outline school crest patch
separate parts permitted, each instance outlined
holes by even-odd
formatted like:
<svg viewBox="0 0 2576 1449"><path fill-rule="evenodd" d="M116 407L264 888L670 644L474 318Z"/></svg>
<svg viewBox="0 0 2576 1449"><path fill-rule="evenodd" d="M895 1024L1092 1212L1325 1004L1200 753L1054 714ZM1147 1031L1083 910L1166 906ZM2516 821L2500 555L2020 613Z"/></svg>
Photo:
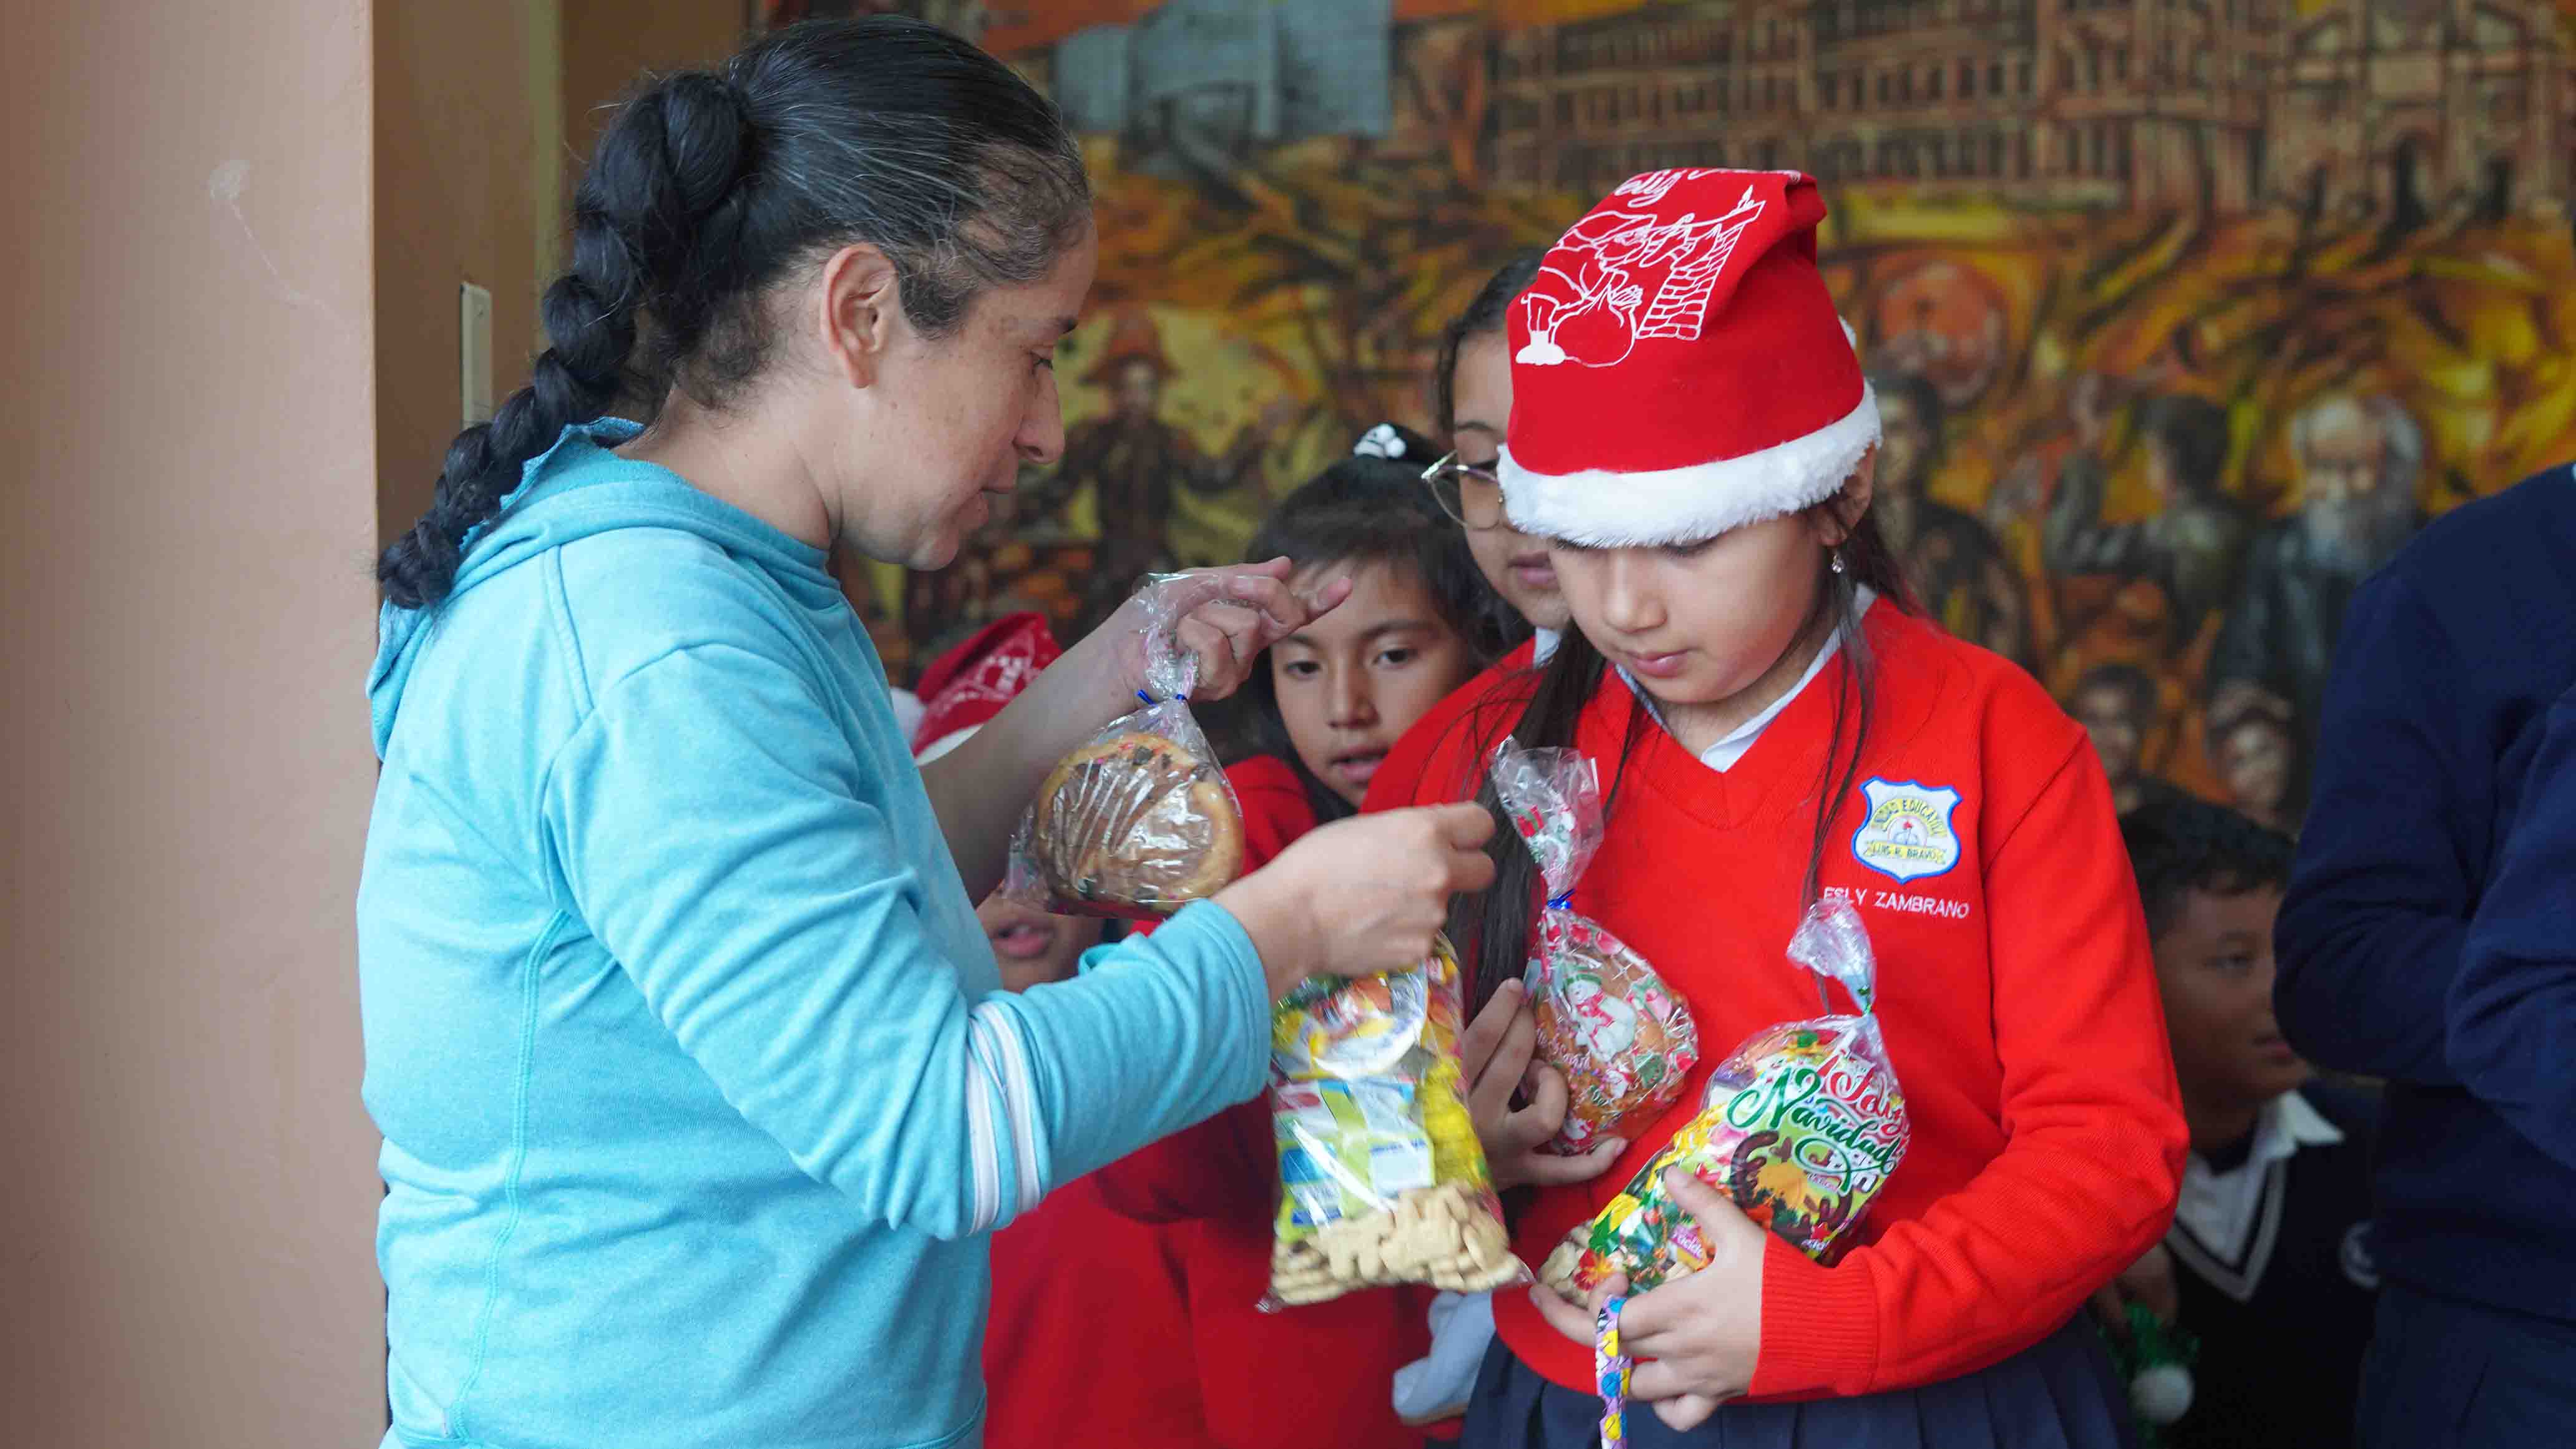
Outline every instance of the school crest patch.
<svg viewBox="0 0 2576 1449"><path fill-rule="evenodd" d="M1901 882L1947 873L1958 863L1961 847L1953 827L1953 812L1963 798L1955 789L1926 787L1918 782L1895 783L1873 778L1861 786L1870 811L1850 842L1853 856L1861 864Z"/></svg>

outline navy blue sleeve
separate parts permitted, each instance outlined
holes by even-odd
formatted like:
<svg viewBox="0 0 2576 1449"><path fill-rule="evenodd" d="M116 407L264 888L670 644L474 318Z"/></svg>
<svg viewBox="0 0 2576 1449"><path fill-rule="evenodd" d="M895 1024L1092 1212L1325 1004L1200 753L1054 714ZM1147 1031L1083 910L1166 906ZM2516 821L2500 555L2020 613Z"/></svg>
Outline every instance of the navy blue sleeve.
<svg viewBox="0 0 2576 1449"><path fill-rule="evenodd" d="M2576 691L2569 692L2551 710L2512 831L2506 838L2493 879L2472 921L2449 1012L2449 1061L2464 1085L2553 1158L2576 1170Z"/></svg>
<svg viewBox="0 0 2576 1449"><path fill-rule="evenodd" d="M2455 1085L2446 1051L2446 1005L2478 892L2477 843L2490 833L2492 753L2473 747L2477 713L2459 653L2404 576L2383 574L2359 591L2346 615L2322 709L2312 801L2276 934L2276 1010L2285 1035L2308 1059L2331 1069L2420 1084Z"/></svg>

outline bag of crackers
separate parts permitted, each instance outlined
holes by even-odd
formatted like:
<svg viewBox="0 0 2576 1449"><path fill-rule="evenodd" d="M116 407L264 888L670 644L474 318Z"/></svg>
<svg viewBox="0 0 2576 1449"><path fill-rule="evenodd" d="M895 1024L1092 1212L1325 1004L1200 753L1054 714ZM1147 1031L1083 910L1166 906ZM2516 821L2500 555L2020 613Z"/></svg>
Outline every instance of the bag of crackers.
<svg viewBox="0 0 2576 1449"><path fill-rule="evenodd" d="M1159 920L1191 902L1213 895L1237 878L1245 855L1241 806L1187 702L1196 682L1197 656L1178 642L1170 576L1153 576L1140 592L1147 680L1139 709L1119 718L1062 760L1048 777L1015 832L1004 894L1012 900L1060 914Z"/></svg>
<svg viewBox="0 0 2576 1449"><path fill-rule="evenodd" d="M1836 898L1812 906L1790 943L1788 957L1824 979L1843 983L1859 1011L1781 1024L1755 1034L1714 1070L1702 1097L1702 1110L1589 1224L1570 1233L1548 1260L1540 1276L1555 1291L1578 1303L1612 1273L1625 1275L1635 1293L1706 1267L1711 1255L1693 1220L1673 1203L1662 1179L1679 1165L1728 1197L1751 1218L1821 1262L1831 1263L1904 1155L1910 1130L1905 1104L1873 1012L1874 962L1865 929L1850 902Z"/></svg>
<svg viewBox="0 0 2576 1449"><path fill-rule="evenodd" d="M1499 802L1536 860L1548 896L1533 937L1525 981L1534 1010L1539 1054L1563 1074L1568 1090L1567 1116L1547 1151L1578 1156L1623 1128L1647 1122L1677 1101L1700 1055L1696 1027L1687 1005L1644 960L1605 927L1570 908L1571 893L1601 845L1605 816L1595 763L1571 749L1525 749L1507 739L1498 748L1490 771Z"/></svg>
<svg viewBox="0 0 2576 1449"><path fill-rule="evenodd" d="M1444 938L1422 964L1406 971L1349 979L1314 979L1282 999L1274 1011L1271 1102L1280 1181L1268 1307L1316 1303L1370 1287L1421 1283L1452 1292L1478 1293L1528 1278L1510 1250L1502 1213L1466 1102L1459 1051L1463 998L1459 960Z"/></svg>

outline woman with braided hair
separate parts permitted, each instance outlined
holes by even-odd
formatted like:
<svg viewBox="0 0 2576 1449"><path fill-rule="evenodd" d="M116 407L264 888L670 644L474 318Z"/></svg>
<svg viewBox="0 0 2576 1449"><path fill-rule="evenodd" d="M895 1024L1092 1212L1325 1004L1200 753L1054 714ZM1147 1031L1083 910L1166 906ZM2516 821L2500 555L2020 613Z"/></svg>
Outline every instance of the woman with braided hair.
<svg viewBox="0 0 2576 1449"><path fill-rule="evenodd" d="M935 27L881 18L780 30L711 71L669 75L638 92L608 130L576 193L572 269L543 298L549 342L525 388L451 446L429 512L382 556L382 648L369 684L381 774L358 903L367 1105L385 1136L379 1258L389 1291L391 1446L940 1446L978 1443L987 1234L1062 1184L1260 1089L1271 1001L1312 974L1373 972L1420 959L1453 891L1482 886L1489 819L1474 807L1335 824L1145 939L1102 950L1079 979L1007 995L972 906L1000 877L1011 826L1055 760L1130 707L1145 678L1134 606L1070 650L960 750L917 770L889 705L883 670L827 566L835 549L922 569L942 566L1020 469L1063 446L1050 358L1087 293L1096 254L1081 158L1053 108L999 63ZM1342 589L1301 597L1281 562L1194 574L1175 589L1206 695L1230 692L1266 646L1337 603Z"/></svg>

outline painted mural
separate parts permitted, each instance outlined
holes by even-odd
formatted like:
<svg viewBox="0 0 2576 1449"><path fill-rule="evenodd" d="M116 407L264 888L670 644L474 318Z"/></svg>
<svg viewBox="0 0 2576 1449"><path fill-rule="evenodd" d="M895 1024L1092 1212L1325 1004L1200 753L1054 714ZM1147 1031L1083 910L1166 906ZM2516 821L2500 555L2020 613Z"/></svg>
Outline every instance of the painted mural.
<svg viewBox="0 0 2576 1449"><path fill-rule="evenodd" d="M1626 175L1670 165L1797 166L1827 190L1826 271L1860 338L1887 417L1880 506L1926 600L1948 626L2029 666L2092 731L2125 804L2181 788L2294 824L2330 650L2353 586L2430 516L2576 454L2576 5L2514 0L1033 0L997 6L941 0L767 0L765 17L903 9L975 37L1053 95L1087 137L1103 251L1094 312L1062 357L1068 449L940 575L851 575L896 675L992 613L1036 606L1071 633L1112 605L1141 570L1232 560L1262 509L1383 417L1422 424L1435 335L1502 259L1555 233Z"/></svg>

